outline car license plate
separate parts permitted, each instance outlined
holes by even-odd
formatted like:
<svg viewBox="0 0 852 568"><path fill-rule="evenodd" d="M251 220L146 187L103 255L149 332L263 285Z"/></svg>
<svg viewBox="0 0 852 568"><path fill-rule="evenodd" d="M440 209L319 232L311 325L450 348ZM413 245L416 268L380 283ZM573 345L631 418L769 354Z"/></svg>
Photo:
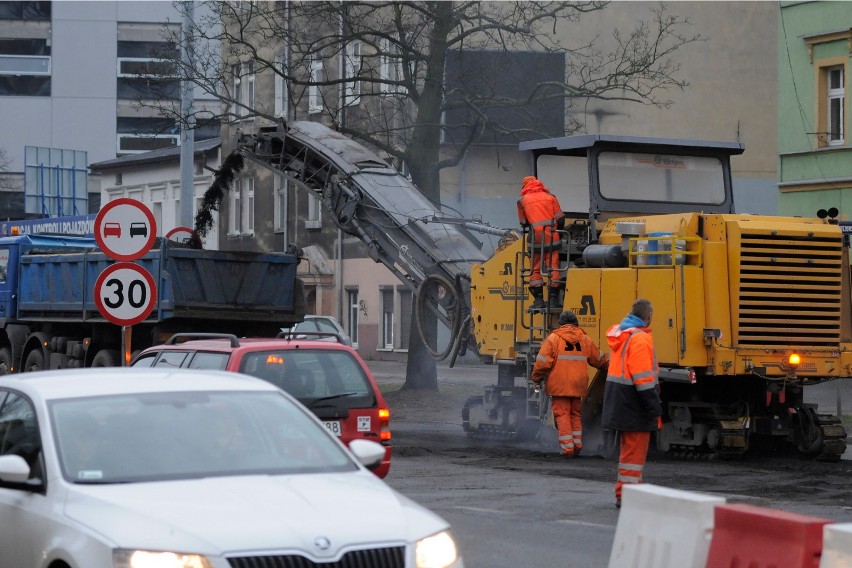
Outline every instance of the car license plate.
<svg viewBox="0 0 852 568"><path fill-rule="evenodd" d="M342 431L340 421L323 421L324 425L330 432L339 437L342 435Z"/></svg>

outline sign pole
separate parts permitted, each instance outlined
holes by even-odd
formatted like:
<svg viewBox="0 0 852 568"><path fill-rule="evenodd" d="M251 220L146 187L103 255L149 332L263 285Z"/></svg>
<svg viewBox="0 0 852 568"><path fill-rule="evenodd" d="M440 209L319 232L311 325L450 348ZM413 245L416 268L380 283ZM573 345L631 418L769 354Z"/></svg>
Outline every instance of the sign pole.
<svg viewBox="0 0 852 568"><path fill-rule="evenodd" d="M132 344L132 326L122 326L122 336L121 347L122 367L126 367L130 365Z"/></svg>

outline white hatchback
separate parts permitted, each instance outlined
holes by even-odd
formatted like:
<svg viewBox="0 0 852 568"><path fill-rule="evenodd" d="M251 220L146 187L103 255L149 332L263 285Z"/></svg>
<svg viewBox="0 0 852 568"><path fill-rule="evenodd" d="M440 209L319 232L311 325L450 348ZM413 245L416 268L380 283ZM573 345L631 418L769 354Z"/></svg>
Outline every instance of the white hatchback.
<svg viewBox="0 0 852 568"><path fill-rule="evenodd" d="M42 372L4 378L0 386L0 552L3 567L28 568L228 568L308 566L394 568L463 567L447 522L394 491L365 468L379 463L386 450L379 444L357 439L348 450L308 411L289 395L265 381L234 373L150 368L107 368Z"/></svg>

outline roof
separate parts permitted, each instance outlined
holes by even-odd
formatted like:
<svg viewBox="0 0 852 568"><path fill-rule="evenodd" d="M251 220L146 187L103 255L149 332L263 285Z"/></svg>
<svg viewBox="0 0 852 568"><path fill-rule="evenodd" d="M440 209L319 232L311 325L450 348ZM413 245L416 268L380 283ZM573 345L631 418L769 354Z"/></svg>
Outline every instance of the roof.
<svg viewBox="0 0 852 568"><path fill-rule="evenodd" d="M624 145L676 147L697 149L704 148L717 150L731 155L742 154L745 148L744 144L737 142L731 142L704 140L673 139L665 138L626 136L603 134L581 135L536 140L521 142L518 148L522 151L537 151L541 153L574 153L582 155L586 152L573 152L571 151L584 150L599 145L617 144Z"/></svg>
<svg viewBox="0 0 852 568"><path fill-rule="evenodd" d="M162 162L167 162L179 160L181 151L181 147L177 146L136 154L128 155L113 159L95 163L89 166L90 170L95 171L123 168L132 165L141 165ZM194 154L196 157L212 150L219 148L221 145L221 138L217 137L209 139L198 141L194 143Z"/></svg>

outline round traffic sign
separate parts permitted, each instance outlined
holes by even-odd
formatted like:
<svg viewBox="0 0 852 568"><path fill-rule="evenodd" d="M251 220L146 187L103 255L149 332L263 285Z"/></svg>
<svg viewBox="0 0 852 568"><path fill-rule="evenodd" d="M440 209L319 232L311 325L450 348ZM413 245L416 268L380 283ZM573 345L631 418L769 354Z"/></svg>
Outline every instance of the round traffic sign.
<svg viewBox="0 0 852 568"><path fill-rule="evenodd" d="M136 200L128 198L120 198L109 202L101 208L96 217L94 227L95 238L101 250L111 258L121 261L131 261L142 257L152 248L157 232L156 222L150 209L142 203Z"/></svg>
<svg viewBox="0 0 852 568"><path fill-rule="evenodd" d="M106 319L117 325L130 326L142 321L150 314L154 307L157 295L156 285L153 278L149 272L137 264L126 262L119 262L109 266L101 272L95 283L94 298L99 311Z"/></svg>
<svg viewBox="0 0 852 568"><path fill-rule="evenodd" d="M174 228L166 234L166 238L180 243L187 243L191 242L195 234L193 230L187 227L180 226Z"/></svg>

